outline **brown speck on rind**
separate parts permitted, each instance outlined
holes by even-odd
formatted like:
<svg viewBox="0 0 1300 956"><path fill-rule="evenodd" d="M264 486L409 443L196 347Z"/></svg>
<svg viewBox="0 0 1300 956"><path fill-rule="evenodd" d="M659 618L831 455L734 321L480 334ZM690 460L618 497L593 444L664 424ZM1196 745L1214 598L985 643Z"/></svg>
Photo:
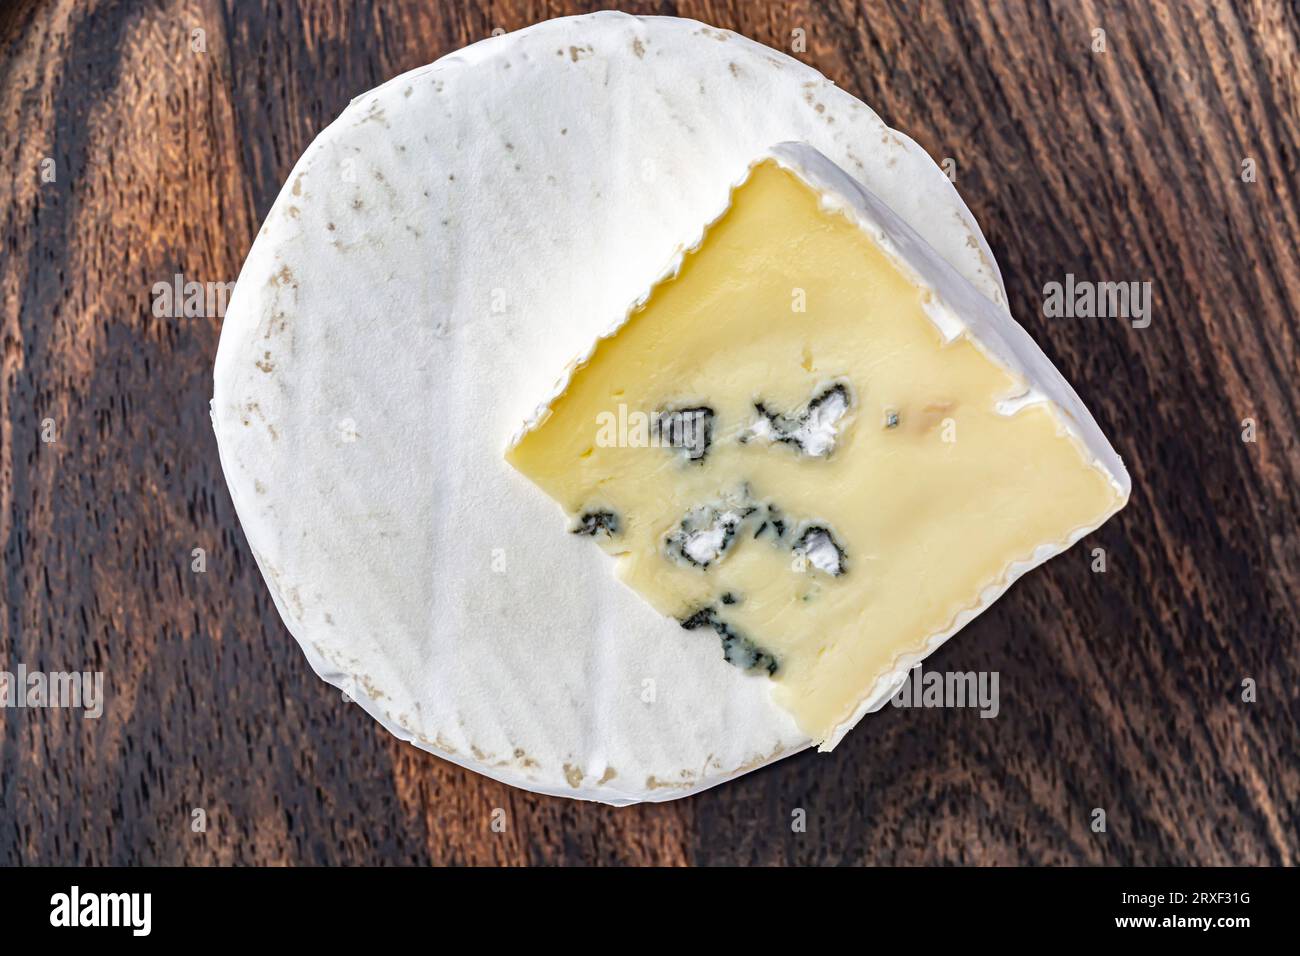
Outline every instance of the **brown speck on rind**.
<svg viewBox="0 0 1300 956"><path fill-rule="evenodd" d="M730 73L734 76L739 76L740 71L738 65L734 61L728 63L728 68Z"/></svg>
<svg viewBox="0 0 1300 956"><path fill-rule="evenodd" d="M364 204L362 200L358 197L353 199L351 204L352 208L358 210L362 208Z"/></svg>
<svg viewBox="0 0 1300 956"><path fill-rule="evenodd" d="M327 228L329 231L333 231L337 228L334 223L330 222L331 223L327 223Z"/></svg>
<svg viewBox="0 0 1300 956"><path fill-rule="evenodd" d="M600 779L597 781L598 785L604 785L616 777L616 772L613 767L608 767Z"/></svg>
<svg viewBox="0 0 1300 956"><path fill-rule="evenodd" d="M298 587L290 587L282 591L283 596L291 606L291 609L297 618L301 620L305 615L305 610Z"/></svg>
<svg viewBox="0 0 1300 956"><path fill-rule="evenodd" d="M670 789L679 789L683 786L683 782L673 781L661 781L652 775L646 779L645 787L647 790ZM689 771L683 770L682 774L685 780L688 784L693 782L693 776Z"/></svg>
<svg viewBox="0 0 1300 956"><path fill-rule="evenodd" d="M639 58L643 58L645 53L645 46L639 38L634 38L632 44L632 49L635 55Z"/></svg>
<svg viewBox="0 0 1300 956"><path fill-rule="evenodd" d="M266 488L264 484L259 480L255 479L254 483L255 493L262 495L266 493Z"/></svg>
<svg viewBox="0 0 1300 956"><path fill-rule="evenodd" d="M301 186L302 174L300 174L295 178L292 189L292 193L295 197L301 195Z"/></svg>
<svg viewBox="0 0 1300 956"><path fill-rule="evenodd" d="M387 127L389 126L385 118L385 110L378 104L378 100L372 102L371 106L365 115L358 121L356 125L360 125L369 122L378 122Z"/></svg>
<svg viewBox="0 0 1300 956"><path fill-rule="evenodd" d="M732 777L738 776L763 766L774 761L788 753L778 744L769 754L756 756L732 771Z"/></svg>
<svg viewBox="0 0 1300 956"><path fill-rule="evenodd" d="M269 374L274 370L275 365L271 358L271 353L266 351L263 358L254 363L262 372Z"/></svg>
<svg viewBox="0 0 1300 956"><path fill-rule="evenodd" d="M582 47L574 46L569 46L569 54L572 62L577 62L581 57L591 55L594 51L591 46Z"/></svg>
<svg viewBox="0 0 1300 956"><path fill-rule="evenodd" d="M361 678L361 682L366 692L371 699L377 701L386 699L387 695L377 686L369 675L365 675Z"/></svg>
<svg viewBox="0 0 1300 956"><path fill-rule="evenodd" d="M561 128L560 133L562 135L567 135L567 128Z"/></svg>
<svg viewBox="0 0 1300 956"><path fill-rule="evenodd" d="M404 97L410 97L413 92L413 87L408 86L404 91Z"/></svg>
<svg viewBox="0 0 1300 956"><path fill-rule="evenodd" d="M563 767L564 773L566 780L572 788L577 789L580 787L584 776L581 769L566 763Z"/></svg>

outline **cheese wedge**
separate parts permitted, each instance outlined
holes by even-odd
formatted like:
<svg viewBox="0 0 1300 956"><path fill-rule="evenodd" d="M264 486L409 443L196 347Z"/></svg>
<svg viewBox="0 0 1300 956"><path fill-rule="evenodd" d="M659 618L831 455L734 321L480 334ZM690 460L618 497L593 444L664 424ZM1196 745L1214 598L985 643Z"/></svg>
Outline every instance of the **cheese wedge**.
<svg viewBox="0 0 1300 956"><path fill-rule="evenodd" d="M214 370L212 422L231 501L277 612L312 670L398 739L475 773L538 793L618 805L683 798L786 758L812 743L773 694L777 682L723 662L718 638L663 615L612 576L613 562L586 537L567 534L552 501L505 461L502 452L574 356L585 354L727 207L733 187L773 142L807 141L882 199L1003 314L1006 297L995 256L954 186L926 152L857 97L798 59L726 30L689 20L603 12L551 20L471 44L360 95L303 151L257 233L225 315Z"/></svg>
<svg viewBox="0 0 1300 956"><path fill-rule="evenodd" d="M510 463L565 508L571 533L589 536L616 558L617 575L656 609L720 646L720 660L771 683L775 699L826 750L896 685L899 674L994 600L1019 574L1067 547L1125 505L1130 484L1122 465L1068 385L1022 331L955 272L884 205L818 152L801 144L783 144L752 166L724 212L667 277L580 362L507 452Z"/></svg>

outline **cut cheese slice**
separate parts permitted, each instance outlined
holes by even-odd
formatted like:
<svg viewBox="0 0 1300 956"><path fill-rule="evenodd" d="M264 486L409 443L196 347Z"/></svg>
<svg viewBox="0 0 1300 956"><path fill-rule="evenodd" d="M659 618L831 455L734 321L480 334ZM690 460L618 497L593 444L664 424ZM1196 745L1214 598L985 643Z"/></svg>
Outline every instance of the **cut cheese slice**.
<svg viewBox="0 0 1300 956"><path fill-rule="evenodd" d="M572 533L587 535L616 557L618 576L660 612L721 646L720 661L771 682L775 700L826 750L866 712L884 701L900 673L994 600L1019 574L1067 547L1125 505L1130 485L1123 466L1075 395L1030 339L877 200L815 149L784 143L752 166L727 210L637 308L581 360L508 451L508 460L566 510Z"/></svg>

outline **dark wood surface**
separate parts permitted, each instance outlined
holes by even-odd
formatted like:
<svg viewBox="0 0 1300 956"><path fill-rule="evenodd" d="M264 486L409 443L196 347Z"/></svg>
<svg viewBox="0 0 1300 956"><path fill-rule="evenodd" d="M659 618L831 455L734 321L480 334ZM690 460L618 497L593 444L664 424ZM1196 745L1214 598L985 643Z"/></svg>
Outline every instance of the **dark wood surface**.
<svg viewBox="0 0 1300 956"><path fill-rule="evenodd" d="M1129 464L1135 484L1130 508L1083 544L1028 577L933 659L934 668L1000 672L1002 714L888 709L864 722L832 755L803 754L699 796L670 804L616 809L537 796L497 784L401 744L314 675L278 618L249 553L224 486L207 413L220 319L155 319L150 287L178 272L208 282L234 279L260 222L299 152L358 92L493 32L605 5L573 2L64 2L12 2L0 12L0 529L0 669L103 669L109 702L99 721L64 710L0 710L0 863L809 863L1296 864L1300 855L1300 422L1300 251L1300 12L1292 0L1161 2L700 2L623 4L629 12L690 15L788 51L792 29L807 31L805 59L957 168L957 183L1000 259L1015 314L1073 382ZM1154 315L1144 330L1115 319L1045 319L1042 287L1065 277L1152 282ZM1107 549L1108 572L1091 572L1092 547ZM190 572L192 548L207 550L207 573ZM807 833L791 832L791 810L807 810ZM206 30L207 53L190 52L194 27ZM193 808L207 811L207 832L191 832ZM495 807L508 811L505 834L489 827ZM1093 808L1107 811L1106 833L1091 831ZM40 440L44 419L55 420L58 442ZM39 176L44 157L57 161L54 183ZM1244 679L1257 682L1257 702L1241 701ZM1246 418L1257 422L1257 442L1241 440ZM1096 28L1106 30L1106 52L1092 51Z"/></svg>

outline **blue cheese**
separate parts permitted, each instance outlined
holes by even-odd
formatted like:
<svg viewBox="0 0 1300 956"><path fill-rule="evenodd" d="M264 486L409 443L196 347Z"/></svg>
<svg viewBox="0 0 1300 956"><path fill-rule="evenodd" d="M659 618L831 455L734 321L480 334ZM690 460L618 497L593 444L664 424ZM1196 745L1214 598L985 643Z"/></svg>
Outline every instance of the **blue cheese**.
<svg viewBox="0 0 1300 956"><path fill-rule="evenodd" d="M995 352L964 328L1000 334L1000 315L838 169L806 147L784 147L754 168L700 243L611 336L601 339L539 420L509 452L509 461L574 514L607 505L622 519L618 542L604 541L621 579L661 612L720 639L725 662L771 682L773 697L811 738L828 748L887 690L894 675L975 614L1025 568L1060 550L1122 506L1128 490L1079 438L1085 413L1036 400L1015 359L1022 342ZM708 451L674 466L660 450L592 445L593 429L616 401L636 410L708 408ZM790 305L796 289L807 308Z"/></svg>

